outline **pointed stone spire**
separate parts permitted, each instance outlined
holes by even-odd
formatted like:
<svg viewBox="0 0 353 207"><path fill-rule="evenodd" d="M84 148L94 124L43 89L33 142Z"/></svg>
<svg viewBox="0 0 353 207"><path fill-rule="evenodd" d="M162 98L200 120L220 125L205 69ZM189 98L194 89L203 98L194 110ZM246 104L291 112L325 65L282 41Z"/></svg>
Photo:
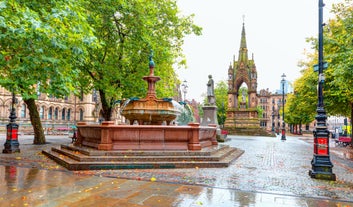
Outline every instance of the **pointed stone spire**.
<svg viewBox="0 0 353 207"><path fill-rule="evenodd" d="M248 60L248 53L246 41L245 24L245 22L243 22L242 30L241 37L241 41L240 45L238 61L241 62L242 62L246 63ZM244 21L244 15L243 17L243 21Z"/></svg>

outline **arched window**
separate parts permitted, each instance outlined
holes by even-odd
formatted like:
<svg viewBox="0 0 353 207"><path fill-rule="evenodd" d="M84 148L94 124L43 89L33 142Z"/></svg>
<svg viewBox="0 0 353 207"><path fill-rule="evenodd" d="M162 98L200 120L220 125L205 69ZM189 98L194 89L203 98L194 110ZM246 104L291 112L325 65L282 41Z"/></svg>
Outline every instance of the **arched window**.
<svg viewBox="0 0 353 207"><path fill-rule="evenodd" d="M22 104L21 109L21 116L20 114L21 118L26 118L26 104Z"/></svg>
<svg viewBox="0 0 353 207"><path fill-rule="evenodd" d="M51 121L53 114L53 107L50 107L48 113L48 119L50 119Z"/></svg>
<svg viewBox="0 0 353 207"><path fill-rule="evenodd" d="M39 114L40 112L40 119L44 119L44 106L41 106L40 109Z"/></svg>
<svg viewBox="0 0 353 207"><path fill-rule="evenodd" d="M71 116L71 109L68 109L67 112L67 120L69 120L70 122Z"/></svg>
<svg viewBox="0 0 353 207"><path fill-rule="evenodd" d="M65 120L66 110L64 107L62 110L62 118L61 116L62 120Z"/></svg>
<svg viewBox="0 0 353 207"><path fill-rule="evenodd" d="M81 108L80 111L80 115L79 120L82 121L83 121L84 112Z"/></svg>
<svg viewBox="0 0 353 207"><path fill-rule="evenodd" d="M57 120L58 118L59 109L57 108L55 108L54 115L54 119Z"/></svg>

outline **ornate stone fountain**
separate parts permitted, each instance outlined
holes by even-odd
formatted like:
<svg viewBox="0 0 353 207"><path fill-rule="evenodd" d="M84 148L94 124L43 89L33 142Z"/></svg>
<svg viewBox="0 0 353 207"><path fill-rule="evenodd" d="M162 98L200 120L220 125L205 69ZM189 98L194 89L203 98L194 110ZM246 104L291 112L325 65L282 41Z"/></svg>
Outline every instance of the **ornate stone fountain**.
<svg viewBox="0 0 353 207"><path fill-rule="evenodd" d="M154 125L161 125L164 121L168 126L180 114L180 110L177 107L178 103L169 98L161 99L157 99L156 94L155 86L156 82L160 80L160 77L154 75L154 69L155 65L151 55L149 59L149 65L150 71L149 76L142 77L148 84L148 89L146 97L143 99L130 99L123 105L122 110L122 114L125 118L129 120L131 125L136 121L141 125L147 125L145 124Z"/></svg>
<svg viewBox="0 0 353 207"><path fill-rule="evenodd" d="M116 125L111 121L104 121L99 125L89 125L83 122L77 123L78 134L76 142L72 145L63 145L59 148L52 148L51 151L43 150L43 153L57 162L70 170L124 169L143 168L179 168L202 167L224 167L228 166L230 162L241 155L244 152L228 146L218 146L216 138L216 125L202 126L198 123L190 123L186 126L182 126L168 125L175 119L180 112L175 101L168 99L157 99L155 89L155 83L161 78L154 75L154 64L151 55L150 60L150 75L143 78L148 84L148 89L147 96L143 99L134 99L129 101L124 104L122 114L132 123L137 120L138 125ZM164 121L166 125L161 125Z"/></svg>

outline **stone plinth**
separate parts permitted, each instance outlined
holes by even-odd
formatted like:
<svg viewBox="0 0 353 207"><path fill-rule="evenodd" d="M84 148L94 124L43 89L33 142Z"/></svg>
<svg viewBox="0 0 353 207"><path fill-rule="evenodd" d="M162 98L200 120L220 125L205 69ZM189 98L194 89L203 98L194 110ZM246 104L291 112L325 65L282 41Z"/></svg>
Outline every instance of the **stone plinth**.
<svg viewBox="0 0 353 207"><path fill-rule="evenodd" d="M191 123L187 126L172 126L150 125L114 125L113 122L103 122L102 125L89 125L78 123L78 137L75 146L82 146L91 147L100 150L200 150L203 148L217 145L216 136L216 126L201 126L197 123Z"/></svg>
<svg viewBox="0 0 353 207"><path fill-rule="evenodd" d="M217 107L212 105L213 106L206 106L202 107L204 113L201 125L204 126L210 126L208 125L213 124L218 125L217 114Z"/></svg>
<svg viewBox="0 0 353 207"><path fill-rule="evenodd" d="M245 109L239 108L241 109L228 110L227 118L223 127L230 133L228 134L245 135L267 136L273 136L273 135L260 127L260 122L258 116L257 110L253 108Z"/></svg>

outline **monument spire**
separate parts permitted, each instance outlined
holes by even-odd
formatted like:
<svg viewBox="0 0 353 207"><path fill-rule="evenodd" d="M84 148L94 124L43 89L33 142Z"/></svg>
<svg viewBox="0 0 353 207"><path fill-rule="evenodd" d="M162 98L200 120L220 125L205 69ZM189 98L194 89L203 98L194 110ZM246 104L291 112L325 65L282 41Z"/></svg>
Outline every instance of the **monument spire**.
<svg viewBox="0 0 353 207"><path fill-rule="evenodd" d="M245 17L243 14L243 23L241 36L241 40L239 52L238 62L242 62L246 63L248 60L248 53L246 41L245 24Z"/></svg>

